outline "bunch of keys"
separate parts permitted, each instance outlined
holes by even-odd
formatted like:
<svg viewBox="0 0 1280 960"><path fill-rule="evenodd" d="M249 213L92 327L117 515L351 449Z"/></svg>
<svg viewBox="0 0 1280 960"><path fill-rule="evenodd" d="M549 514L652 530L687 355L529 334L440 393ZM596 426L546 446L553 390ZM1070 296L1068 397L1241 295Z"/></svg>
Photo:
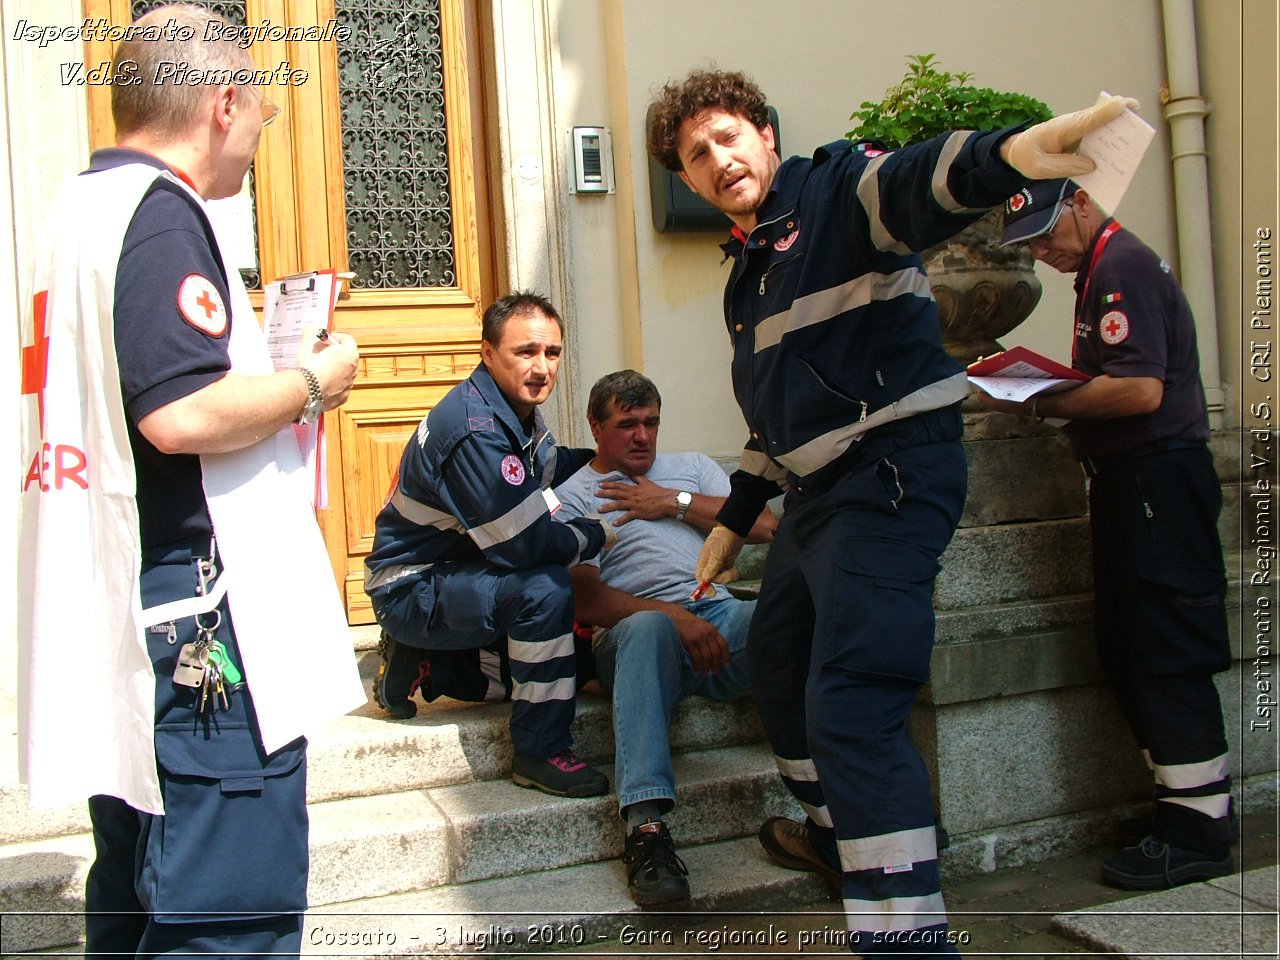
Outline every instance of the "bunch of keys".
<svg viewBox="0 0 1280 960"><path fill-rule="evenodd" d="M221 642L214 638L214 633L221 619L219 614L211 626L198 624L196 640L183 645L179 652L173 679L176 684L199 690L198 711L202 713L209 707L216 712L221 704L221 709L228 710L230 706L227 694L227 685L235 687L241 683L243 678Z"/></svg>

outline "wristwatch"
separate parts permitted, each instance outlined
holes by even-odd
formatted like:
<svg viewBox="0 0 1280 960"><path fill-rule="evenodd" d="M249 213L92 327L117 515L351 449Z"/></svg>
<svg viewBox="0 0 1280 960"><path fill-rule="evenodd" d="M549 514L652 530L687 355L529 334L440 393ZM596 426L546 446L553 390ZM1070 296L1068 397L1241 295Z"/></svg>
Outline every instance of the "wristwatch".
<svg viewBox="0 0 1280 960"><path fill-rule="evenodd" d="M676 498L677 508L675 518L680 521L684 521L686 514L692 503L692 495L690 492L681 490L676 492Z"/></svg>
<svg viewBox="0 0 1280 960"><path fill-rule="evenodd" d="M307 425L315 422L323 411L323 396L318 379L312 371L305 367L298 367L306 382L308 391L308 399L296 421L297 425Z"/></svg>

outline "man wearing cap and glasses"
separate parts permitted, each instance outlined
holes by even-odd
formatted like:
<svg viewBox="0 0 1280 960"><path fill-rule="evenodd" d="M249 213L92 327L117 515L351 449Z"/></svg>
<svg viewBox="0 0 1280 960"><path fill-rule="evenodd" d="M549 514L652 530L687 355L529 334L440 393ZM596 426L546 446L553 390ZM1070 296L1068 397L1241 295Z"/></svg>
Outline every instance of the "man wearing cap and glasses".
<svg viewBox="0 0 1280 960"><path fill-rule="evenodd" d="M1212 675L1230 666L1225 600L1226 578L1217 526L1222 494L1207 442L1210 434L1191 307L1166 262L1112 218L1070 179L1032 182L1006 203L1005 243L1026 243L1034 257L1064 273L1075 272L1076 298L1071 365L1093 378L1075 389L1018 403L979 396L991 408L1018 414L1069 420L1063 429L1088 476L1095 589L1095 630L1101 664L1156 780L1156 809L1129 838L1131 844L1104 861L1103 879L1127 889L1156 889L1232 873L1229 758L1220 703Z"/></svg>
<svg viewBox="0 0 1280 960"><path fill-rule="evenodd" d="M139 18L139 27L176 24L178 39L124 39L113 54L111 102L117 145L93 153L87 170L64 186L36 262L33 307L25 318L24 392L39 394L24 409L24 443L37 450L74 450L75 482L29 473L22 492L19 637L24 649L23 776L38 806L87 796L97 855L86 880L86 955L299 955L308 876L305 735L364 702L342 609L310 503L295 481L303 470L291 424L308 423L347 400L359 356L353 339L338 332L303 344L297 369L275 371L237 270L221 254L205 202L239 192L265 127L280 111L251 83L164 81L161 66L181 62L203 77L251 71L250 54L233 40L200 40L223 22L196 6L168 6ZM88 681L99 690L88 708L69 698ZM305 684L297 674L297 656L305 656Z"/></svg>

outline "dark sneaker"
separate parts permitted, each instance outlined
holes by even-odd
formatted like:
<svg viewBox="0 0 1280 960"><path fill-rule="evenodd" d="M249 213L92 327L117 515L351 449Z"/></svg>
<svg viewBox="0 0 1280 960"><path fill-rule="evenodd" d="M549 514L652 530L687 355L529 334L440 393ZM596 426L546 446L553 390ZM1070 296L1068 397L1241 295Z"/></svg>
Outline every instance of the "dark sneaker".
<svg viewBox="0 0 1280 960"><path fill-rule="evenodd" d="M424 666L429 683L429 662L422 655L422 651L397 642L384 631L379 642L378 651L382 661L372 685L372 692L375 702L395 719L408 719L414 717L417 709L416 704L409 699L423 682Z"/></svg>
<svg viewBox="0 0 1280 960"><path fill-rule="evenodd" d="M634 902L643 907L665 906L687 901L690 896L687 868L675 851L673 839L664 823L657 821L638 826L627 836L622 859L628 870L628 890Z"/></svg>
<svg viewBox="0 0 1280 960"><path fill-rule="evenodd" d="M1230 853L1223 859L1215 859L1204 853L1172 846L1151 835L1144 838L1138 845L1127 848L1105 859L1102 870L1103 880L1122 889L1146 890L1164 889L1184 884L1230 875L1235 871L1234 861Z"/></svg>
<svg viewBox="0 0 1280 960"><path fill-rule="evenodd" d="M771 817L764 822L758 834L761 845L774 862L788 869L816 872L822 875L832 889L839 892L843 883L843 874L823 861L813 846L805 823L781 817Z"/></svg>
<svg viewBox="0 0 1280 960"><path fill-rule="evenodd" d="M537 758L516 754L513 759L512 778L517 785L538 789L553 795L578 798L591 797L605 794L610 786L605 775L588 766L569 748L549 758Z"/></svg>

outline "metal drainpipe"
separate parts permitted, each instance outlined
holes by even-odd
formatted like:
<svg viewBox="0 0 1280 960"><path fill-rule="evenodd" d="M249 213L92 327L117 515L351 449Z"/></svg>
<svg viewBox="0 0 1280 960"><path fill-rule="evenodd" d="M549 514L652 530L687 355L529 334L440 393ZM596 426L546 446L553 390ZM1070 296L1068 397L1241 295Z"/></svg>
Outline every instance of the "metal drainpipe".
<svg viewBox="0 0 1280 960"><path fill-rule="evenodd" d="M1209 114L1209 106L1200 91L1196 32L1192 0L1162 0L1168 94L1164 112L1170 128L1172 166L1181 281L1196 318L1201 373L1213 426L1220 429L1224 406L1210 224L1209 187L1203 118Z"/></svg>

